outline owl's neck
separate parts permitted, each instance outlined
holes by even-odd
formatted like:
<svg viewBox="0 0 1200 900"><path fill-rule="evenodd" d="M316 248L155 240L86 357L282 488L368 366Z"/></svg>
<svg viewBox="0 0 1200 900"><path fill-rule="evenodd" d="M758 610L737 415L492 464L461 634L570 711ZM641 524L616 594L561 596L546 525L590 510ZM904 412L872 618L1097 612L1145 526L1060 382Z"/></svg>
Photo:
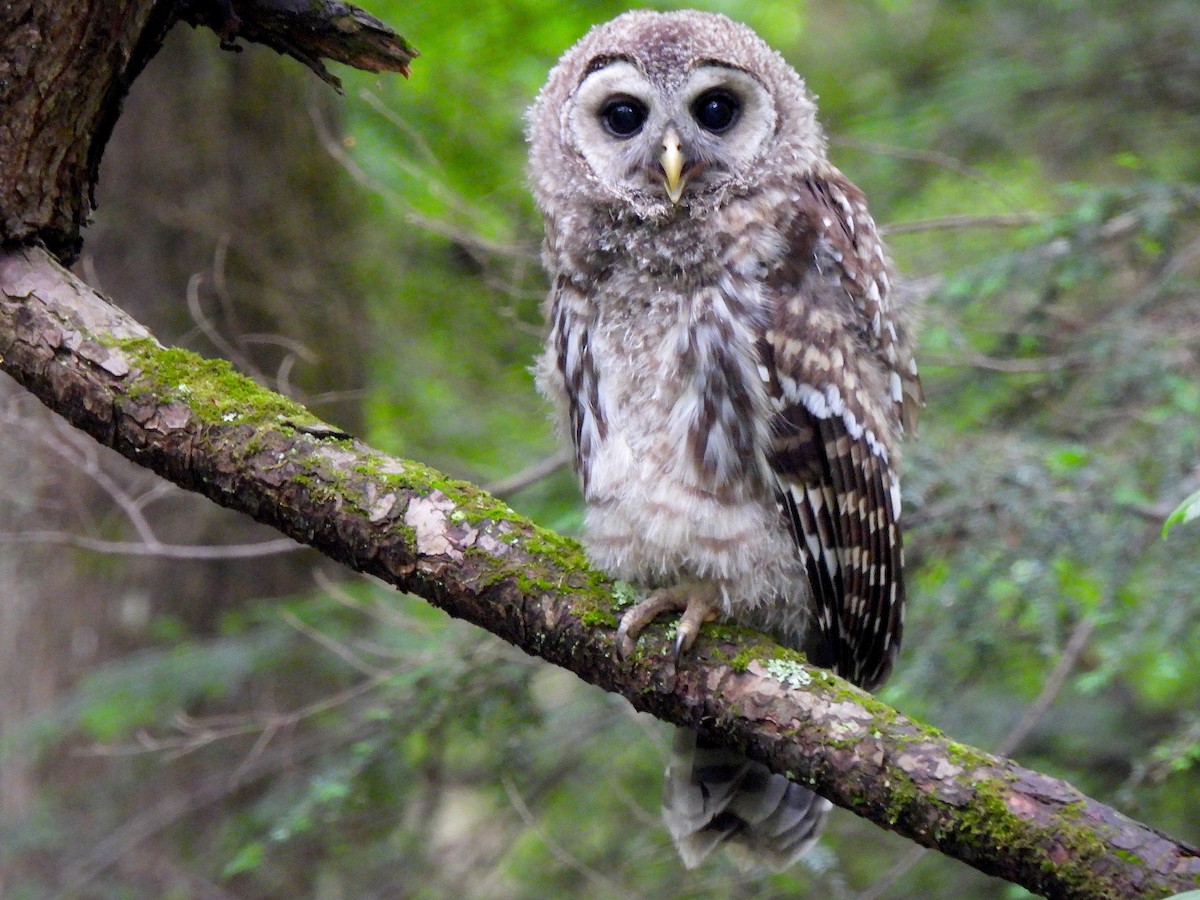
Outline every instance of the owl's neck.
<svg viewBox="0 0 1200 900"><path fill-rule="evenodd" d="M594 273L600 280L635 273L660 285L666 282L677 288L697 287L717 283L723 271L723 218L721 208L710 210L699 218L699 210L681 205L661 216L643 217L624 209L611 217L611 225L600 230L600 239L586 232L571 235L566 250L583 271Z"/></svg>

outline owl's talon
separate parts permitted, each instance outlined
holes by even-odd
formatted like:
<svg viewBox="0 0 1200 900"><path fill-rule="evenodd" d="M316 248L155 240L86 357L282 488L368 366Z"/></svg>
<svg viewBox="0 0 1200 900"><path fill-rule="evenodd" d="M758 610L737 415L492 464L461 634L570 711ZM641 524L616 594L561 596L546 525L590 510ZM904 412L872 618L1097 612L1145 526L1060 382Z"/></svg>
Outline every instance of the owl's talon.
<svg viewBox="0 0 1200 900"><path fill-rule="evenodd" d="M638 635L647 625L664 612L683 611L687 606L687 596L676 587L652 592L649 596L637 603L626 612L620 621L616 637L618 652L622 658L627 658L633 653Z"/></svg>
<svg viewBox="0 0 1200 900"><path fill-rule="evenodd" d="M715 596L693 595L688 602L683 615L678 624L675 644L674 657L676 664L693 647L704 622L716 620L720 607Z"/></svg>
<svg viewBox="0 0 1200 900"><path fill-rule="evenodd" d="M623 620L616 637L618 655L622 659L628 659L635 649L637 636L636 632L631 636L624 627L624 620Z"/></svg>
<svg viewBox="0 0 1200 900"><path fill-rule="evenodd" d="M637 637L643 629L662 613L683 611L683 615L679 621L674 649L674 658L677 663L692 647L704 622L715 619L720 609L716 586L690 584L657 590L628 610L622 618L616 636L618 653L623 658L628 658L635 648Z"/></svg>
<svg viewBox="0 0 1200 900"><path fill-rule="evenodd" d="M677 666L693 644L698 633L695 634L685 633L681 626L677 632L674 649L673 658Z"/></svg>

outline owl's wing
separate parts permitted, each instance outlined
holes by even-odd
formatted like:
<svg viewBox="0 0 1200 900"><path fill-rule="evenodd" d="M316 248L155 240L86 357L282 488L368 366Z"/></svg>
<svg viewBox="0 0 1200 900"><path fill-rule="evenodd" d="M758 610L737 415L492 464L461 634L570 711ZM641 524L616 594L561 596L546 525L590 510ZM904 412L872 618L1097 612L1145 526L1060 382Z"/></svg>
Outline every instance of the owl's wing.
<svg viewBox="0 0 1200 900"><path fill-rule="evenodd" d="M823 177L812 176L802 184L785 263L767 276L766 287L776 298L771 321L758 346L774 408L772 464L780 487L779 497L807 570L816 606L819 638L812 660L871 690L884 681L897 655L902 630L904 596L899 484L895 467L898 439L905 427L913 428L922 397L907 334L890 302L885 256L861 193L832 167Z"/></svg>

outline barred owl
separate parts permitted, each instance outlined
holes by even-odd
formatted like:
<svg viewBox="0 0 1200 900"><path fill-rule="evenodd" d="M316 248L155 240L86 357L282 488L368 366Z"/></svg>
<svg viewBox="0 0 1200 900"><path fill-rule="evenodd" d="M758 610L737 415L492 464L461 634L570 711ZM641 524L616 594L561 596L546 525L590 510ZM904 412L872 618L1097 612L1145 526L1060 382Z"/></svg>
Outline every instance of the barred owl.
<svg viewBox="0 0 1200 900"><path fill-rule="evenodd" d="M813 99L798 74L751 30L720 15L692 12L631 12L592 30L561 58L529 113L530 179L545 226L543 258L552 283L546 306L549 336L536 368L539 387L561 413L586 503L585 544L595 564L648 593L620 622L617 645L627 654L641 629L662 612L681 611L675 654L687 653L702 623L715 617L763 631L870 690L884 682L897 656L904 617L897 444L922 402L908 325L891 289L888 261L862 193L828 162ZM676 738L664 789L664 818L689 868L723 842L776 869L789 865L812 843L831 804L755 764L682 730Z"/></svg>

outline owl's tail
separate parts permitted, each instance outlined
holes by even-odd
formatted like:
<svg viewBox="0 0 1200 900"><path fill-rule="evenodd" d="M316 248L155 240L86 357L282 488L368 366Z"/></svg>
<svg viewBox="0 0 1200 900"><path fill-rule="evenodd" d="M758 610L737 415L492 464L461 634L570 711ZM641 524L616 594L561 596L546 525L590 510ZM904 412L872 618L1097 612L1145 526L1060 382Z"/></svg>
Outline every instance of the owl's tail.
<svg viewBox="0 0 1200 900"><path fill-rule="evenodd" d="M816 840L832 804L827 800L731 750L712 744L691 730L676 729L671 757L666 771L663 800L663 818L687 869L698 866L717 846L725 842L738 862L748 868L766 866L777 871L791 866Z"/></svg>

